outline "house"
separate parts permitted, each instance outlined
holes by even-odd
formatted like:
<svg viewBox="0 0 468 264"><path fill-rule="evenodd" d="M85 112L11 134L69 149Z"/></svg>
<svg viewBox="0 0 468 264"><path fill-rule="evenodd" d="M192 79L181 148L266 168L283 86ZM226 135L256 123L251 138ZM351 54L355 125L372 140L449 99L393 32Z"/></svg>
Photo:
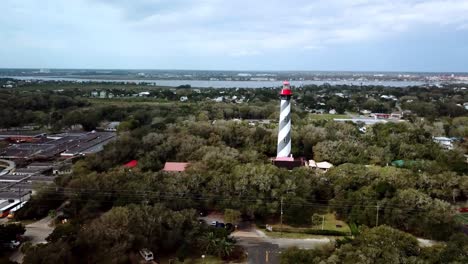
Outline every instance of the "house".
<svg viewBox="0 0 468 264"><path fill-rule="evenodd" d="M111 122L102 122L100 126L102 130L110 132L114 132L117 131L118 126L119 128L120 122L118 121L113 121Z"/></svg>
<svg viewBox="0 0 468 264"><path fill-rule="evenodd" d="M373 113L369 116L376 118L374 119L388 119L390 118L390 114L380 113Z"/></svg>
<svg viewBox="0 0 468 264"><path fill-rule="evenodd" d="M224 97L222 96L219 97L215 98L214 97L213 101L218 102L222 102Z"/></svg>
<svg viewBox="0 0 468 264"><path fill-rule="evenodd" d="M443 137L433 137L433 141L436 143L437 143L443 147L444 148L449 150L453 149L453 144L454 140L453 138Z"/></svg>
<svg viewBox="0 0 468 264"><path fill-rule="evenodd" d="M329 109L329 114L333 114L333 115L337 114L336 110L335 109L331 109L330 111Z"/></svg>
<svg viewBox="0 0 468 264"><path fill-rule="evenodd" d="M72 164L68 163L60 165L57 166L54 166L53 171L53 175L68 175L72 173Z"/></svg>
<svg viewBox="0 0 468 264"><path fill-rule="evenodd" d="M372 112L369 110L361 110L360 113L364 115L370 115Z"/></svg>
<svg viewBox="0 0 468 264"><path fill-rule="evenodd" d="M182 162L166 162L164 166L163 171L168 172L182 172L186 170L186 168L189 164L190 163Z"/></svg>
<svg viewBox="0 0 468 264"><path fill-rule="evenodd" d="M388 100L392 100L397 101L398 99L393 95L381 95L380 98Z"/></svg>
<svg viewBox="0 0 468 264"><path fill-rule="evenodd" d="M402 113L394 112L393 114L392 112L389 118L392 119L401 119L403 115Z"/></svg>
<svg viewBox="0 0 468 264"><path fill-rule="evenodd" d="M136 160L132 160L130 161L122 166L125 166L123 167L129 168L133 168L137 166L138 165L138 161Z"/></svg>
<svg viewBox="0 0 468 264"><path fill-rule="evenodd" d="M327 172L332 166L333 168L333 164L330 163L325 161L323 162L317 162L314 160L309 160L309 167L316 169L319 169L323 171L323 172Z"/></svg>

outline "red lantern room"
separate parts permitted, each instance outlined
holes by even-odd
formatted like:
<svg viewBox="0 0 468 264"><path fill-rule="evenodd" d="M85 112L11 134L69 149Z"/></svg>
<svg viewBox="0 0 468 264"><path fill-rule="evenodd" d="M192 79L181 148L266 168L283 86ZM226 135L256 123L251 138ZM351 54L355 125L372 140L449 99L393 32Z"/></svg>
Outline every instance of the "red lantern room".
<svg viewBox="0 0 468 264"><path fill-rule="evenodd" d="M284 81L283 83L283 87L280 93L281 96L290 96L292 95L292 91L291 90L289 81Z"/></svg>

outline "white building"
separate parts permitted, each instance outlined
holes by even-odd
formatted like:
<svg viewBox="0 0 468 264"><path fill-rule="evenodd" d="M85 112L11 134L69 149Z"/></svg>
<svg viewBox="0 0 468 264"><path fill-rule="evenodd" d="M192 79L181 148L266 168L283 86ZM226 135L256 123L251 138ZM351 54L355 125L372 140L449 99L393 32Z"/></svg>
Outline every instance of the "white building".
<svg viewBox="0 0 468 264"><path fill-rule="evenodd" d="M325 161L323 162L317 162L314 160L309 160L308 166L311 168L315 169L319 169L325 172L326 172L331 168L333 167L333 164L330 163Z"/></svg>
<svg viewBox="0 0 468 264"><path fill-rule="evenodd" d="M364 110L366 109L360 111L360 113L364 115L370 115L372 112L369 110Z"/></svg>
<svg viewBox="0 0 468 264"><path fill-rule="evenodd" d="M450 150L453 149L454 146L453 145L454 139L446 137L433 137L433 141L437 143L442 146L442 147Z"/></svg>
<svg viewBox="0 0 468 264"><path fill-rule="evenodd" d="M105 131L112 132L116 132L118 127L120 124L120 122L118 121L112 121L114 122L110 122L106 124L102 124L104 132Z"/></svg>

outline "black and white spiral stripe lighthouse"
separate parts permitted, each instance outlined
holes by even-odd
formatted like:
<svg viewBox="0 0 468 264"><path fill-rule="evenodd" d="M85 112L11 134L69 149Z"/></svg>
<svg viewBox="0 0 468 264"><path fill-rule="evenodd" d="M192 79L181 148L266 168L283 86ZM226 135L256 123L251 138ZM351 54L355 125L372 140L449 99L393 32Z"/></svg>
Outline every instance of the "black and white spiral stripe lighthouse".
<svg viewBox="0 0 468 264"><path fill-rule="evenodd" d="M285 157L290 157L291 153L291 118L290 114L291 110L290 100L292 95L290 84L287 80L283 82L283 87L280 94L281 102L280 107L279 130L278 135L277 156L278 158Z"/></svg>

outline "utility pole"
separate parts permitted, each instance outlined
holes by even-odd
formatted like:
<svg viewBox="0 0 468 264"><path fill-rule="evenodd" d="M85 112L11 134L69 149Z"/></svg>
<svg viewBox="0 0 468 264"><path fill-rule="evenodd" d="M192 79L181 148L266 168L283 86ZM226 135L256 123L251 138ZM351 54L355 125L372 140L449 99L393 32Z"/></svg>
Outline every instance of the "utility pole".
<svg viewBox="0 0 468 264"><path fill-rule="evenodd" d="M376 207L376 228L378 226L379 214L379 204L377 204Z"/></svg>
<svg viewBox="0 0 468 264"><path fill-rule="evenodd" d="M322 230L324 230L324 221L325 215L323 215L322 218Z"/></svg>
<svg viewBox="0 0 468 264"><path fill-rule="evenodd" d="M281 228L280 235L282 238L283 226L283 196L281 196L281 202L280 217L280 224Z"/></svg>

